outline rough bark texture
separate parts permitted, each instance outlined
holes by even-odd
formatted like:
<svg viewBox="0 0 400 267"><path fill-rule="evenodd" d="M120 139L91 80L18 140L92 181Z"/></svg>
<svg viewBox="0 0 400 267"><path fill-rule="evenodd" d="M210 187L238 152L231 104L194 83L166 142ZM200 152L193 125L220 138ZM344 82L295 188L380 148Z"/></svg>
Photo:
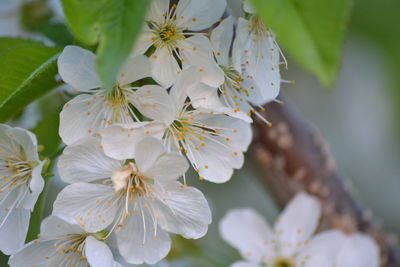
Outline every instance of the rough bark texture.
<svg viewBox="0 0 400 267"><path fill-rule="evenodd" d="M267 189L273 194L279 205L284 206L298 191L305 191L318 197L321 201L323 209L323 214L320 229L334 228L340 229L348 233L359 231L369 234L377 241L381 249L382 259L382 266L393 267L400 267L400 250L391 238L386 235L373 221L371 212L364 210L348 190L346 185L337 172L335 161L329 152L328 146L317 131L304 122L287 104L282 105L274 103L268 105L267 109L261 113L272 122L272 127L268 127L260 120L255 119L254 128L255 136L253 145L251 149L252 155L260 165L262 183L266 185Z"/></svg>

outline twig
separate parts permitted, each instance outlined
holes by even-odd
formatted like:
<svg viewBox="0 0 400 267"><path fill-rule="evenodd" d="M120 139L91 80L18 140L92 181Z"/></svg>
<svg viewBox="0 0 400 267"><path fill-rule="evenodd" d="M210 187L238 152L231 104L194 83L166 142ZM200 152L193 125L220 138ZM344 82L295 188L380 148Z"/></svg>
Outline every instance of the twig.
<svg viewBox="0 0 400 267"><path fill-rule="evenodd" d="M352 195L337 172L334 158L330 155L328 146L319 133L302 120L287 104L282 105L274 103L268 105L267 110L261 113L272 122L273 127L267 127L262 121L255 118L254 128L255 136L253 145L251 149L252 155L262 168L261 179L268 189L274 196L279 204L283 206L299 191L305 191L318 197L321 201L323 209L323 216L320 229L334 228L349 233L361 231L372 236L380 246L382 258L382 266L393 267L400 267L400 250L392 239L387 235L373 222L371 212L365 210Z"/></svg>

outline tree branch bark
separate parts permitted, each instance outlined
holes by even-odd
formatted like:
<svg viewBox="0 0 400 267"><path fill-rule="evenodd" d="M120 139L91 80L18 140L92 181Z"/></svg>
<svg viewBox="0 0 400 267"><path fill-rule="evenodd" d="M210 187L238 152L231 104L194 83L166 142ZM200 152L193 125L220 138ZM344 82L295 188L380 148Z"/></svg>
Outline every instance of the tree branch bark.
<svg viewBox="0 0 400 267"><path fill-rule="evenodd" d="M323 213L321 223L320 230L334 228L349 233L360 231L368 234L374 238L380 246L382 258L382 266L393 267L400 267L400 250L389 236L384 233L380 227L373 222L371 212L365 210L351 194L343 181L337 172L334 158L330 155L328 146L317 130L311 127L303 120L286 104L273 103L268 105L266 111L261 111L262 115L272 122L272 127L266 126L264 122L254 117L254 130L255 136L251 151L251 155L259 164L262 172L259 176L262 182L272 194L282 207L299 191L305 191L321 199Z"/></svg>

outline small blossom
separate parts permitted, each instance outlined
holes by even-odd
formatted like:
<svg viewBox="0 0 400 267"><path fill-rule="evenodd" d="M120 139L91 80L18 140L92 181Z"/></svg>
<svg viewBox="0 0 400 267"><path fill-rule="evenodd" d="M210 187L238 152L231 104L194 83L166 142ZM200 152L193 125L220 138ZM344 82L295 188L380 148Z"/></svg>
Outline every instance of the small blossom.
<svg viewBox="0 0 400 267"><path fill-rule="evenodd" d="M170 0L154 0L151 7L148 18L148 23L142 33L137 42L135 50L135 54L144 54L151 46L155 47L154 52L150 55L153 76L156 81L166 88L171 86L176 80L181 70L193 65L198 66L213 75L213 79L207 81L211 84L218 83L222 83L222 74L214 61L210 42L205 33L200 31L210 27L220 19L226 7L226 0L182 0L177 3L170 6Z"/></svg>
<svg viewBox="0 0 400 267"><path fill-rule="evenodd" d="M260 266L287 267L296 267L301 266L312 267L331 266L329 267L362 266L378 267L379 260L377 247L370 237L360 234L347 236L338 231L328 231L312 236L318 225L321 209L317 199L304 193L299 193L287 206L277 220L272 230L268 224L258 213L251 209L239 209L230 211L221 221L219 226L221 235L224 240L239 250L240 254L246 260L234 263L232 267L256 267Z"/></svg>
<svg viewBox="0 0 400 267"><path fill-rule="evenodd" d="M44 185L44 181L41 173L44 162L40 161L37 149L37 141L35 136L30 132L21 128L12 128L4 124L0 124L0 250L6 254L10 254L14 253L23 246L27 233L31 212L34 207L38 197L42 190Z"/></svg>
<svg viewBox="0 0 400 267"><path fill-rule="evenodd" d="M131 125L109 127L102 132L102 144L107 155L117 159L130 158L135 157L135 153L141 153L135 149L137 141L144 135L151 135L163 140L165 146L171 151L178 152L186 155L189 160L201 179L207 180L218 183L222 183L228 181L231 177L234 169L238 169L242 167L244 161L243 152L246 151L252 138L252 133L250 125L242 120L209 110L203 109L192 109L190 102L185 102L186 96L183 85L178 81L171 90L170 94L164 101L169 108L159 115L158 119L153 122L139 125L135 124Z"/></svg>
<svg viewBox="0 0 400 267"><path fill-rule="evenodd" d="M240 65L242 77L249 77L257 86L248 100L255 105L262 105L270 101L275 100L279 93L281 81L280 68L280 49L275 40L275 36L270 30L266 28L260 17L254 13L248 2L250 1L245 1L244 6L244 11L249 14L249 19L239 18L236 30L236 37L233 44L233 58L235 56L236 70ZM247 90L246 86L243 87Z"/></svg>
<svg viewBox="0 0 400 267"><path fill-rule="evenodd" d="M75 46L67 46L59 57L58 62L59 72L63 80L74 88L78 92L84 93L75 97L65 105L60 115L60 128L59 133L65 144L71 144L84 137L95 135L99 135L102 129L115 123L130 123L139 120L132 106L137 107L140 105L140 112L145 116L151 119L154 113L159 113L158 97L159 98L166 94L165 90L158 86L152 85L147 85L140 87L131 86L131 83L147 77L151 76L149 59L144 56L139 56L129 59L118 76L117 82L114 87L109 89L103 88L96 73L95 66L95 55L91 52Z"/></svg>
<svg viewBox="0 0 400 267"><path fill-rule="evenodd" d="M70 266L84 267L88 266L95 267L120 267L121 265L114 261L112 253L110 249L104 241L108 231L103 231L95 233L86 232L78 225L70 224L63 220L55 216L51 216L42 221L40 238L25 245L24 248L10 258L9 263L10 267L19 267L34 266L47 267Z"/></svg>
<svg viewBox="0 0 400 267"><path fill-rule="evenodd" d="M126 261L133 264L149 263L154 264L166 256L170 249L170 240L168 232L179 234L187 238L198 238L204 235L211 221L211 214L206 200L201 192L194 188L184 186L176 180L186 172L188 165L185 158L175 153L166 153L161 142L152 137L146 137L137 144L137 154L134 160L115 160L104 155L98 139L91 137L66 148L59 161L60 176L65 182L70 183L58 196L54 204L53 213L71 222L80 224L86 231L96 232L109 226L115 234L119 250Z"/></svg>
<svg viewBox="0 0 400 267"><path fill-rule="evenodd" d="M252 122L251 115L255 114L262 120L269 125L270 123L257 111L257 107L263 109L262 105L268 102L275 100L278 92L271 90L271 86L266 83L259 83L248 70L246 64L242 64L243 58L243 47L239 45L240 41L236 40L233 46L232 55L229 53L234 34L234 21L233 17L227 17L211 32L211 41L216 60L220 68L224 73L224 81L217 89L202 82L199 78L197 73L192 69L185 70L182 74L187 81L194 81L190 86L186 86L187 93L191 100L194 107L210 109L219 112L223 112L228 115L242 119L248 122ZM263 60L273 65L273 57ZM267 71L265 71L265 77L271 74ZM277 65L277 72L279 75L279 66ZM277 85L279 86L280 80Z"/></svg>

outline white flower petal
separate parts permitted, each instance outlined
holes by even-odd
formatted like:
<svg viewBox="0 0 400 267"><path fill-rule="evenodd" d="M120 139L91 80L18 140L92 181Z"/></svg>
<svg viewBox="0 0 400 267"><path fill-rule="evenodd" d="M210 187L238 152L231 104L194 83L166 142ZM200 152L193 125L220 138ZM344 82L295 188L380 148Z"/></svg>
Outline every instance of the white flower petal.
<svg viewBox="0 0 400 267"><path fill-rule="evenodd" d="M248 140L251 135L250 125L240 120L223 115L212 115L208 113L200 115L200 111L196 116L199 124L203 124L212 129L216 129L221 133L218 135L204 135L199 132L186 138L192 137L187 149L188 151L187 156L199 173L199 176L209 181L220 183L228 181L231 177L234 169L241 168L244 161L243 152L247 147L249 142ZM213 128L213 124L219 126ZM201 140L197 137L201 135ZM208 119L211 123L209 124Z"/></svg>
<svg viewBox="0 0 400 267"><path fill-rule="evenodd" d="M175 111L173 102L167 91L159 86L153 85L145 85L137 90L134 94L130 101L142 114L151 119L164 122L164 123L168 124L172 123L175 117Z"/></svg>
<svg viewBox="0 0 400 267"><path fill-rule="evenodd" d="M28 193L25 197L22 206L26 209L32 211L36 203L38 198L44 187L45 182L42 176L42 172L43 166L45 162L44 161L39 163L39 165L34 168L31 174L32 176L31 180L29 184L29 189L30 189Z"/></svg>
<svg viewBox="0 0 400 267"><path fill-rule="evenodd" d="M279 217L275 225L274 230L279 233L277 236L282 256L292 256L299 248L299 244L305 245L304 242L308 241L316 229L320 218L321 210L319 200L305 193L298 193L287 205Z"/></svg>
<svg viewBox="0 0 400 267"><path fill-rule="evenodd" d="M34 161L39 162L38 149L37 140L35 135L29 131L26 130L22 128L17 127L13 128L6 125L2 124L0 130L1 131L8 137L5 138L13 140L15 144L19 144L14 148L18 149L18 150L14 152L19 152L19 148L18 145L20 145L23 149L28 161ZM8 143L8 146L12 145Z"/></svg>
<svg viewBox="0 0 400 267"><path fill-rule="evenodd" d="M143 264L141 263L153 264L164 258L168 253L170 251L171 243L168 233L156 226L156 231L153 229L154 225L151 217L146 210L144 210L145 214L143 216L137 212L132 213L126 220L124 226L120 228L120 232L116 232L116 236L120 253L128 263L135 264Z"/></svg>
<svg viewBox="0 0 400 267"><path fill-rule="evenodd" d="M171 180L175 180L184 175L187 170L188 170L189 166L187 161L184 157L179 154L175 153L167 153L169 154L164 154L159 157L154 164L154 165L149 168L145 171L147 176L153 177L158 180L161 181Z"/></svg>
<svg viewBox="0 0 400 267"><path fill-rule="evenodd" d="M257 262L251 262L239 261L234 263L229 267L260 267L260 264Z"/></svg>
<svg viewBox="0 0 400 267"><path fill-rule="evenodd" d="M191 104L196 108L202 108L215 111L217 112L221 112L227 107L223 105L220 100L217 89L202 83L197 83L190 87L186 88L187 92L188 95L191 101Z"/></svg>
<svg viewBox="0 0 400 267"><path fill-rule="evenodd" d="M103 242L98 240L92 236L88 236L85 241L85 255L87 259L87 260L91 267L113 267L115 263L114 260L113 255L109 247Z"/></svg>
<svg viewBox="0 0 400 267"><path fill-rule="evenodd" d="M182 0L178 2L176 10L177 24L193 31L197 31L205 29L211 26L221 18L226 7L226 0L201 0L203 1L195 0Z"/></svg>
<svg viewBox="0 0 400 267"><path fill-rule="evenodd" d="M346 240L345 236L342 232L335 230L331 230L320 233L313 237L309 243L304 247L301 250L300 254L296 258L296 260L299 265L303 262L305 262L307 267L329 266L333 266L336 260L338 252ZM325 265L317 265L322 263L320 262L325 262Z"/></svg>
<svg viewBox="0 0 400 267"><path fill-rule="evenodd" d="M199 238L205 235L211 222L211 212L207 202L204 196L200 191L193 187L182 186L179 182L167 182L158 184L158 194L163 197L158 199L158 200L154 205L159 217L159 225L165 230L173 233L180 234L186 238Z"/></svg>
<svg viewBox="0 0 400 267"><path fill-rule="evenodd" d="M48 239L53 239L58 237L67 235L72 234L79 234L84 233L84 230L77 224L71 224L59 217L53 215L48 217L47 217L42 221L40 229L41 237L41 238Z"/></svg>
<svg viewBox="0 0 400 267"><path fill-rule="evenodd" d="M158 47L150 58L151 59L152 73L154 80L158 82L162 87L166 88L170 87L176 81L177 77L181 70L172 52L170 52L167 48L163 47Z"/></svg>
<svg viewBox="0 0 400 267"><path fill-rule="evenodd" d="M40 242L36 243L32 241L24 246L24 248L17 253L11 256L9 262L10 267L15 267L38 266L50 266L49 262L56 254L53 246L55 241L48 241ZM57 255L60 260L59 263L61 263L61 259L65 259L65 255ZM54 256L48 259L45 257ZM59 265L52 265L55 266L61 266Z"/></svg>
<svg viewBox="0 0 400 267"><path fill-rule="evenodd" d="M184 69L195 65L198 78L196 79L208 85L213 87L217 87L221 85L224 81L224 73L219 67L215 61L213 55L211 43L209 39L204 36L200 35L195 35L180 41L179 42L180 53L184 61L183 62Z"/></svg>
<svg viewBox="0 0 400 267"><path fill-rule="evenodd" d="M151 70L150 61L146 56L142 55L139 55L128 59L121 71L118 77L118 83L121 85L126 85L131 83L142 79L147 77L151 77Z"/></svg>
<svg viewBox="0 0 400 267"><path fill-rule="evenodd" d="M90 89L97 88L101 88L101 83L97 75L95 67L95 63L96 57L93 53L89 51L76 46L66 46L61 54L58 59L58 67L59 73L64 81L70 85L74 88L82 91L86 91Z"/></svg>
<svg viewBox="0 0 400 267"><path fill-rule="evenodd" d="M327 267L335 267L334 263L335 262L331 260L323 255L319 254L315 255L313 255L306 259L307 260L300 261L296 264L299 264L299 266L308 267L322 267L320 266Z"/></svg>
<svg viewBox="0 0 400 267"><path fill-rule="evenodd" d="M164 17L169 11L169 7L170 1L168 0L153 0L148 13L147 18L148 21L154 21L160 23L161 23L164 21Z"/></svg>
<svg viewBox="0 0 400 267"><path fill-rule="evenodd" d="M115 194L113 187L106 185L82 183L75 183L64 188L58 195L54 203L53 210L53 214L62 218L71 223L78 224L88 232L96 232L104 229L113 222L120 207L120 203L118 198Z"/></svg>
<svg viewBox="0 0 400 267"><path fill-rule="evenodd" d="M274 256L274 252L270 246L266 245L270 240L272 236L271 230L268 224L263 217L262 217L255 211L251 209L235 209L228 212L219 223L219 229L221 237L232 246L238 249L243 258L250 261L259 262L262 257L270 257Z"/></svg>
<svg viewBox="0 0 400 267"><path fill-rule="evenodd" d="M237 22L236 30L236 34L235 38L233 42L232 51L232 62L235 69L237 71L240 73L242 72L242 59L245 53L248 53L246 45L248 43L250 39L250 35L249 28L251 27L249 21L243 18L239 18Z"/></svg>
<svg viewBox="0 0 400 267"><path fill-rule="evenodd" d="M175 110L174 115L178 115L182 110L186 101L188 96L187 92L187 88L197 84L199 81L198 76L196 76L197 70L195 70L194 66L193 68L191 67L181 72L181 73L178 77L176 82L172 87L170 90L169 94L174 104Z"/></svg>
<svg viewBox="0 0 400 267"><path fill-rule="evenodd" d="M136 144L140 141L146 136L152 136L161 139L165 131L166 127L164 123L151 123L146 122L142 123L136 123L130 124L125 127L117 126L112 126L107 128L102 131L102 145L104 149L105 154L110 157L121 160L132 159L136 157Z"/></svg>
<svg viewBox="0 0 400 267"><path fill-rule="evenodd" d="M253 14L256 13L253 8L250 2L250 0L244 0L243 3L243 10L247 13Z"/></svg>
<svg viewBox="0 0 400 267"><path fill-rule="evenodd" d="M62 180L67 183L85 182L89 182L112 177L113 171L122 169L122 162L111 158L105 155L103 149L102 151L100 140L93 137L89 137L77 142L74 145L66 147L59 159L58 164L58 169Z"/></svg>
<svg viewBox="0 0 400 267"><path fill-rule="evenodd" d="M86 138L98 133L107 126L107 122L103 119L108 117L113 114L111 110L107 109L107 105L105 105L103 97L94 98L94 96L87 94L80 94L66 104L60 114L60 124L59 133L64 143L70 145L81 139Z"/></svg>
<svg viewBox="0 0 400 267"><path fill-rule="evenodd" d="M249 100L256 105L262 105L276 98L279 93L281 81L279 68L280 60L280 50L275 41L272 32L266 32L266 37L260 37L251 32L251 24L247 20L239 18L236 34L236 38L234 42L232 55L235 69L242 73L241 63L245 72L243 77L251 77L254 83L256 83L258 89L250 92Z"/></svg>
<svg viewBox="0 0 400 267"><path fill-rule="evenodd" d="M147 25L148 24L144 24L141 33L138 37L135 43L132 53L133 56L142 55L150 48L154 41L153 40L154 34Z"/></svg>
<svg viewBox="0 0 400 267"><path fill-rule="evenodd" d="M354 234L349 236L344 244L340 250L339 254L337 258L336 266L341 267L366 267L364 266L373 267L378 267L380 264L379 250L377 245L369 236L362 234Z"/></svg>
<svg viewBox="0 0 400 267"><path fill-rule="evenodd" d="M237 169L242 167L244 160L243 154L242 152L231 147L226 143L225 139L219 137L215 137L207 141L203 141L195 139L191 142L192 144L190 151L187 155L189 159L195 166L201 178L216 183L225 183L230 179L233 173L233 169ZM197 146L198 150L195 150Z"/></svg>
<svg viewBox="0 0 400 267"><path fill-rule="evenodd" d="M213 48L214 54L219 64L225 66L229 66L229 54L231 43L233 39L233 34L234 20L231 16L224 19L211 33L210 40Z"/></svg>
<svg viewBox="0 0 400 267"><path fill-rule="evenodd" d="M164 153L165 149L161 141L152 137L145 137L139 142L138 142L135 149L137 152L135 159L136 164L140 172L145 173L149 168L153 167L159 157Z"/></svg>
<svg viewBox="0 0 400 267"><path fill-rule="evenodd" d="M22 208L18 208L10 211L10 212L7 218L3 223L0 228L0 250L5 254L9 255L14 254L21 249L24 244L26 237L28 229L30 217L30 211ZM5 213L9 212L2 209L0 212L0 218L3 218ZM0 220L1 223L4 220Z"/></svg>
<svg viewBox="0 0 400 267"><path fill-rule="evenodd" d="M275 99L279 95L281 82L281 78L279 68L278 66L272 67L266 64L260 64L253 76L254 81L261 90L255 94L250 94L249 100L255 105L262 105ZM268 62L267 60L262 62Z"/></svg>
<svg viewBox="0 0 400 267"><path fill-rule="evenodd" d="M213 128L220 129L221 135L226 138L230 138L229 145L232 147L241 151L247 151L248 148L252 140L253 135L252 134L252 130L250 124L240 119L234 118L227 116L215 115L213 116L204 116L203 123Z"/></svg>

